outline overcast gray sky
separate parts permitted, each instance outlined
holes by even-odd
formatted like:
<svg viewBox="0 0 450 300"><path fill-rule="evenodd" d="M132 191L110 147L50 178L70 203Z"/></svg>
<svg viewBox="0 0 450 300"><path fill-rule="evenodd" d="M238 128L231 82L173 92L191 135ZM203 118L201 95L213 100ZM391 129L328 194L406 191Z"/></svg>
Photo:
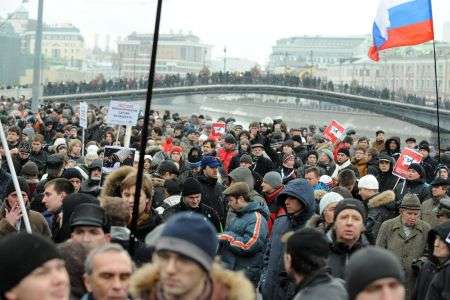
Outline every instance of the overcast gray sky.
<svg viewBox="0 0 450 300"><path fill-rule="evenodd" d="M248 58L265 65L276 40L285 37L307 35L330 35L334 36L370 34L379 0L208 0L163 0L161 32L166 33L182 30L199 36L203 42L214 46L213 56L222 56L225 44L229 56ZM153 32L156 0L45 0L45 23L71 23L80 28L88 45L92 47L95 33L100 34L100 47L106 34L110 34L112 42L119 36L123 37L132 32ZM438 39L442 36L443 23L450 19L450 0L432 0L436 35ZM0 0L0 15L4 17L18 7L23 0ZM38 0L29 0L31 16L36 19Z"/></svg>

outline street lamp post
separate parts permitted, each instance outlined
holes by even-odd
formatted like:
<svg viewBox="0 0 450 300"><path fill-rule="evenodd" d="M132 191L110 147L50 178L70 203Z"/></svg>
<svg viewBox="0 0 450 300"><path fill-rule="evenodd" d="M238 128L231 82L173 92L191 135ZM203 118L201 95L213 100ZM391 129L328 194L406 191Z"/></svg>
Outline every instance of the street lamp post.
<svg viewBox="0 0 450 300"><path fill-rule="evenodd" d="M42 57L41 59L42 51L42 42L43 20L43 0L39 0L38 7L38 16L36 28L35 42L34 57L33 78L32 97L32 112L38 112L40 104L41 88L41 79Z"/></svg>
<svg viewBox="0 0 450 300"><path fill-rule="evenodd" d="M224 50L224 73L226 73L226 59L228 58L226 56L227 50L225 45Z"/></svg>

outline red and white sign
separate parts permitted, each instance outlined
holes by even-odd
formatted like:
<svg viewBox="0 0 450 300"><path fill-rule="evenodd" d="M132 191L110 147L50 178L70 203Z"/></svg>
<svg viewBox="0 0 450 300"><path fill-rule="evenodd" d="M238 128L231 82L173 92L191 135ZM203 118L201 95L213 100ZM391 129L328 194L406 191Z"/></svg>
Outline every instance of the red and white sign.
<svg viewBox="0 0 450 300"><path fill-rule="evenodd" d="M217 138L225 134L226 128L226 124L222 123L212 123L212 126L211 135Z"/></svg>
<svg viewBox="0 0 450 300"><path fill-rule="evenodd" d="M413 150L409 148L405 148L401 153L393 169L393 174L403 179L405 179L408 172L409 166L413 163L421 163L423 157L420 153Z"/></svg>
<svg viewBox="0 0 450 300"><path fill-rule="evenodd" d="M332 120L330 124L328 126L324 131L323 133L324 137L331 141L333 143L337 142L335 141L341 138L345 131L345 129L342 124L341 124L335 120Z"/></svg>

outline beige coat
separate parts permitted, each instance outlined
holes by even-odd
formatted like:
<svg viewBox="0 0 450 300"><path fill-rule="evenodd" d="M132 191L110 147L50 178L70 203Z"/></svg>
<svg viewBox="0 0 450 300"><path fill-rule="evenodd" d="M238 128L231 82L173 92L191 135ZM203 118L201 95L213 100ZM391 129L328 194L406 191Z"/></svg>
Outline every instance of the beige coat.
<svg viewBox="0 0 450 300"><path fill-rule="evenodd" d="M242 272L235 272L226 270L217 263L214 263L211 273L212 287L212 296L207 300L251 300L256 299L255 289L249 280L244 275ZM136 300L157 300L156 289L160 280L158 266L154 264L145 265L135 273L131 279L131 287L130 291Z"/></svg>
<svg viewBox="0 0 450 300"><path fill-rule="evenodd" d="M28 215L32 232L41 235L45 237L51 238L51 233L48 225L46 220L41 214L37 212L32 210L28 210ZM16 228L9 224L5 217L0 219L0 238L5 236L9 234L17 232ZM21 228L21 231L25 231L25 228Z"/></svg>
<svg viewBox="0 0 450 300"><path fill-rule="evenodd" d="M409 296L414 287L415 281L412 270L412 262L423 255L427 245L427 240L428 232L430 229L430 225L422 220L418 220L415 227L411 228L411 235L406 238L401 220L401 216L385 221L380 228L376 242L377 246L388 249L398 257L405 271L406 277L406 284L407 294Z"/></svg>

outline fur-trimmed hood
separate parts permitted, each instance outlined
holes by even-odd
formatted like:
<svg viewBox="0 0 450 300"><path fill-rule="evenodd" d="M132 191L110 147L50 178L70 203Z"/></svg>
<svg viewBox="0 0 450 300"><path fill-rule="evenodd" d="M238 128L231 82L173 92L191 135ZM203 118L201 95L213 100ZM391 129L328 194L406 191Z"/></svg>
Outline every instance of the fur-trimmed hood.
<svg viewBox="0 0 450 300"><path fill-rule="evenodd" d="M101 194L100 196L103 197L107 196L112 197L121 197L120 186L122 181L132 172L136 172L136 169L130 166L124 166L120 168L116 170L115 170L106 177Z"/></svg>
<svg viewBox="0 0 450 300"><path fill-rule="evenodd" d="M371 208L375 208L383 206L392 203L395 199L395 193L391 190L387 190L385 191L375 195L368 200L368 207Z"/></svg>
<svg viewBox="0 0 450 300"><path fill-rule="evenodd" d="M152 185L155 187L164 187L165 181L164 179L154 176L152 176L151 179Z"/></svg>
<svg viewBox="0 0 450 300"><path fill-rule="evenodd" d="M215 262L212 267L211 276L213 283L213 293L212 300L252 300L256 298L254 288L250 281L246 278L242 272L235 272L224 269L219 263ZM135 299L150 300L157 299L152 297L154 294L154 289L159 281L159 277L158 266L154 264L147 264L138 270L131 278L131 286L130 290Z"/></svg>

